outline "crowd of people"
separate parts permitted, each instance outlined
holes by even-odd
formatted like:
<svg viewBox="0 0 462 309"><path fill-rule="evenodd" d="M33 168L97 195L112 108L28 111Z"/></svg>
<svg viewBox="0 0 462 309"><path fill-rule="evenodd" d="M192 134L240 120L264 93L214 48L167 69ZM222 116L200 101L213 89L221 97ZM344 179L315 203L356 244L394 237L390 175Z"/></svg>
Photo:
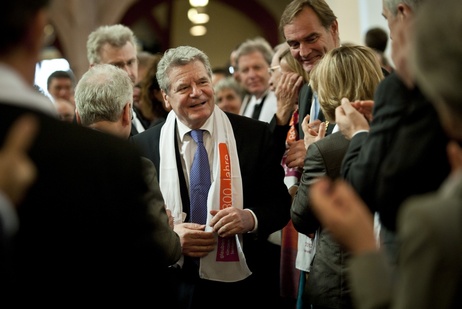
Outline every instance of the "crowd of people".
<svg viewBox="0 0 462 309"><path fill-rule="evenodd" d="M88 70L78 81L69 71L56 71L47 79L49 98L38 92L33 83L50 0L18 0L5 3L9 16L0 20L0 30L9 32L0 43L0 280L6 307L21 307L33 300L36 305L128 305L137 307L155 302L164 309L229 308L333 309L340 308L459 308L462 304L462 132L462 41L458 32L462 27L462 9L456 0L447 0L443 6L436 0L383 0L383 15L388 22L394 67L380 61L387 44L387 32L375 28L368 32L365 45L342 43L338 18L325 0L292 0L281 13L279 29L285 41L273 47L262 37L248 38L229 53L233 74L212 67L207 54L193 46L177 46L158 54L137 51L135 32L123 24L103 25L91 31L87 41Z"/></svg>

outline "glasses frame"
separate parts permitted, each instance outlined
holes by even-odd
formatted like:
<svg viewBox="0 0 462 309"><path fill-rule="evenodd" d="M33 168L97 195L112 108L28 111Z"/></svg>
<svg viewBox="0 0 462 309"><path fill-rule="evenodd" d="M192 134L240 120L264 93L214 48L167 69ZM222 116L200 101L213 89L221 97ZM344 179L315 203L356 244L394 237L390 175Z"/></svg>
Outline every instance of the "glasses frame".
<svg viewBox="0 0 462 309"><path fill-rule="evenodd" d="M268 72L271 76L276 70L280 69L279 70L281 69L280 65L276 65L278 66L273 66L268 68Z"/></svg>

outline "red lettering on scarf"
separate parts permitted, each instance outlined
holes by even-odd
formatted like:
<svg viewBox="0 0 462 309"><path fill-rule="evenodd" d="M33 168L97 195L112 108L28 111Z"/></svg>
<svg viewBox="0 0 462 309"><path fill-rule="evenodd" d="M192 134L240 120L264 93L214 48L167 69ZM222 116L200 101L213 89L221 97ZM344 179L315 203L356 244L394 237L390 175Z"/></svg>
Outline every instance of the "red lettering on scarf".
<svg viewBox="0 0 462 309"><path fill-rule="evenodd" d="M218 146L219 151L220 163L220 210L225 208L232 207L233 200L232 197L231 172L231 164L227 146L225 143L220 143ZM234 262L239 261L239 257L237 251L236 236L226 238L218 237L218 243L216 261L221 262Z"/></svg>

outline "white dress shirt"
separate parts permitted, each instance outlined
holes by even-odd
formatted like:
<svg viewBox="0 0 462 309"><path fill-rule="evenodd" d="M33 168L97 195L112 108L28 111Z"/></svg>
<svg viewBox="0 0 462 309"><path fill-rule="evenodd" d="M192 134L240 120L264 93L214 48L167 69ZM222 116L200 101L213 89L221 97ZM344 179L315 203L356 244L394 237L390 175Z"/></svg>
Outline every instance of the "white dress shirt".
<svg viewBox="0 0 462 309"><path fill-rule="evenodd" d="M263 106L260 114L258 120L266 122L270 122L274 116L277 110L277 97L273 91L268 91L265 95L261 96L258 100L253 94L246 106L243 115L252 118L253 113L255 106L260 104L264 98Z"/></svg>

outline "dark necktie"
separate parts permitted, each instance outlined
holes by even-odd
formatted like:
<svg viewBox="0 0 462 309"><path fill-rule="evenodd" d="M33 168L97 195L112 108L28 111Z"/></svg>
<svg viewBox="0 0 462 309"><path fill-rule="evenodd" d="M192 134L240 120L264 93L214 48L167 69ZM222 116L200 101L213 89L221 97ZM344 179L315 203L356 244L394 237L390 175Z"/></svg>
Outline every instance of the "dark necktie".
<svg viewBox="0 0 462 309"><path fill-rule="evenodd" d="M260 103L261 104L255 104L252 116L253 119L259 120L259 117L264 103L266 98L266 94L262 99Z"/></svg>
<svg viewBox="0 0 462 309"><path fill-rule="evenodd" d="M192 130L190 133L197 146L190 172L190 210L191 222L205 225L207 217L207 202L208 192L211 184L210 177L210 169L207 152L203 143L203 130Z"/></svg>

